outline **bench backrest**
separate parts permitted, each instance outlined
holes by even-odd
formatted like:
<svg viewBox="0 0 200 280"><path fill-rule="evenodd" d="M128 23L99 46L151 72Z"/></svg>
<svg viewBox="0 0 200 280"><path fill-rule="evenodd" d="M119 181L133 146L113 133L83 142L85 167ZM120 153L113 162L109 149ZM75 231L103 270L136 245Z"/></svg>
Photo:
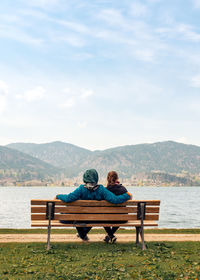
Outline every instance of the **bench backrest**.
<svg viewBox="0 0 200 280"><path fill-rule="evenodd" d="M158 221L159 217L159 212L160 200L130 200L124 203L120 204L112 204L106 201L86 200L80 200L73 202L69 203L65 203L59 200L44 200L32 199L31 202L31 217L33 227L35 222L48 220L50 214L53 221L59 222L60 220L85 222L86 221L103 221L110 221L110 223L114 223L114 221L128 221L132 222L137 220L141 220L141 202L144 206L143 220L150 221ZM51 213L48 213L48 205L50 202L53 205Z"/></svg>

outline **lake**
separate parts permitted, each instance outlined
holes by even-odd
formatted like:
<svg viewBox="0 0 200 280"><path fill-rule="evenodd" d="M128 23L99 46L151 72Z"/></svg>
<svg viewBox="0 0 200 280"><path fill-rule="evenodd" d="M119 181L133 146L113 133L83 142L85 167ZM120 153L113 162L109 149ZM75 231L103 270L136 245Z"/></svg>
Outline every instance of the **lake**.
<svg viewBox="0 0 200 280"><path fill-rule="evenodd" d="M161 200L161 207L159 224L159 228L200 228L200 187L127 187L128 191L133 194L133 199L157 199ZM68 193L76 189L72 187L0 187L0 228L30 228L30 199L53 199L57 193Z"/></svg>

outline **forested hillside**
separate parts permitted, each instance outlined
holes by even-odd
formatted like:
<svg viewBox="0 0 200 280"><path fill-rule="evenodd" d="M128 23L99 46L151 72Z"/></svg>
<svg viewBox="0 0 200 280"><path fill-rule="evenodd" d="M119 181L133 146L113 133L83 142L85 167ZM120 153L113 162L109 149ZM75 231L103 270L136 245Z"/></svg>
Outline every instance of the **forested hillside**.
<svg viewBox="0 0 200 280"><path fill-rule="evenodd" d="M11 149L6 147L0 146L0 179L11 179L19 181L31 180L35 179L42 180L46 178L52 178L59 175L60 171L59 169L47 163L40 160L29 155L16 150Z"/></svg>

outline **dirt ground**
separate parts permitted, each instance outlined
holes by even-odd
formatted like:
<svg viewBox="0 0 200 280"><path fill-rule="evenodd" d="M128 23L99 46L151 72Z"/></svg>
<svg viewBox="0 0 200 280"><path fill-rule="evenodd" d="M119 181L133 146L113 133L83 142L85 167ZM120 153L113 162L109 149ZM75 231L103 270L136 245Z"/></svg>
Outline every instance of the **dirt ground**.
<svg viewBox="0 0 200 280"><path fill-rule="evenodd" d="M47 234L0 234L0 243L21 242L19 243L26 242L46 242L47 240ZM145 234L145 241L200 241L200 234ZM74 234L52 234L51 237L51 242L83 242ZM135 240L135 234L116 234L117 240L117 242L134 242ZM103 242L103 240L105 236L104 234L90 234L92 235L88 235L90 242Z"/></svg>

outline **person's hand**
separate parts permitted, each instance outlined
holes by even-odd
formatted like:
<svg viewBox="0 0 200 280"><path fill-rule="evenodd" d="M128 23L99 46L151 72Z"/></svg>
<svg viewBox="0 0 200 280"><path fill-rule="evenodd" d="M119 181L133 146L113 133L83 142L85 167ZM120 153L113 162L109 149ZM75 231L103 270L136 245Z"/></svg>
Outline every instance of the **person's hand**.
<svg viewBox="0 0 200 280"><path fill-rule="evenodd" d="M56 200L57 199L55 195L54 200Z"/></svg>
<svg viewBox="0 0 200 280"><path fill-rule="evenodd" d="M132 200L132 194L128 192L127 192L130 197L130 200Z"/></svg>

